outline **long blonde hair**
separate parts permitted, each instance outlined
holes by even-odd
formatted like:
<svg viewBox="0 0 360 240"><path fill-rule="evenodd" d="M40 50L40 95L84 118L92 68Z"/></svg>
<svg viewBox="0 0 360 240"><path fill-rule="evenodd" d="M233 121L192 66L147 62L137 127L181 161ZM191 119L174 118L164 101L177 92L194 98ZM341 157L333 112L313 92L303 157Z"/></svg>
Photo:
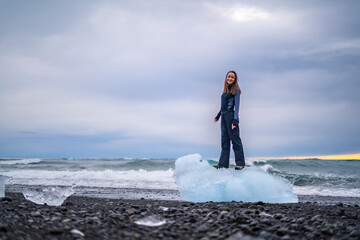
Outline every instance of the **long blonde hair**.
<svg viewBox="0 0 360 240"><path fill-rule="evenodd" d="M232 70L230 71L226 74L224 84L224 88L223 93L232 93L230 94L235 95L236 93L236 89L239 89L241 95L241 90L238 84L238 77L235 71ZM229 73L233 73L235 75L235 79L234 82L231 87L229 91L229 85L226 80L227 77Z"/></svg>

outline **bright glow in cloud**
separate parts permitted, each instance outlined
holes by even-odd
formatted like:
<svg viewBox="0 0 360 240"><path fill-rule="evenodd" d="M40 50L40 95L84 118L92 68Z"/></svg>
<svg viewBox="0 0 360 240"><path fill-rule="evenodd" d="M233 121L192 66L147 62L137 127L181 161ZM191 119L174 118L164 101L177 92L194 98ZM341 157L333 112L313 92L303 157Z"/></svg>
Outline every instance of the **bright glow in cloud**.
<svg viewBox="0 0 360 240"><path fill-rule="evenodd" d="M264 10L261 9L256 7L248 6L242 6L234 5L236 6L226 7L221 5L217 5L212 3L204 3L204 6L208 8L218 14L224 17L226 17L239 22L245 22L257 20L264 20L269 18L270 14Z"/></svg>

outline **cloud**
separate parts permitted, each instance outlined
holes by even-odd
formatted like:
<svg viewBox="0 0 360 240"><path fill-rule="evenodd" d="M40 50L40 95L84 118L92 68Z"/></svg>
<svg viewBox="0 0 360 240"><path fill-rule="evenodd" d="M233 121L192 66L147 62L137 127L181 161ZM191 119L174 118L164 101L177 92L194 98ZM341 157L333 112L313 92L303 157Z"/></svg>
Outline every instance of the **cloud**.
<svg viewBox="0 0 360 240"><path fill-rule="evenodd" d="M307 56L317 58L317 59L326 57L326 59L330 59L336 57L338 57L344 55L350 55L356 56L360 54L360 38L355 38L357 39L348 39L326 42L322 43L321 45L317 45L313 47L309 47L305 49L298 50L297 49L296 54L303 56Z"/></svg>
<svg viewBox="0 0 360 240"><path fill-rule="evenodd" d="M329 154L329 146L336 151L347 149L358 149L355 145L360 139L350 133L358 130L356 109L360 101L358 92L359 32L355 27L359 19L354 12L357 2L353 7L340 3L301 3L252 1L250 5L238 4L231 1L194 1L155 1L145 4L139 1L121 2L106 1L100 2L93 1L59 4L26 5L26 14L14 4L8 4L0 18L6 24L1 28L0 51L0 111L0 134L21 138L16 132L35 132L36 139L41 139L41 134L67 139L101 138L109 138L96 145L109 149L130 149L138 143L148 147L142 151L156 155L168 151L174 153L176 148L189 150L204 149L216 155L220 143L219 124L213 125L212 120L220 105L220 97L225 73L232 68L238 72L243 93L241 99L241 124L246 150L253 155L267 154L272 155L303 151ZM154 145L167 146L170 150L163 150ZM320 151L315 145L322 146Z"/></svg>
<svg viewBox="0 0 360 240"><path fill-rule="evenodd" d="M114 98L98 95L77 95L70 92L63 92L45 88L43 89L34 88L13 92L8 92L1 96L1 108L6 114L2 115L0 119L2 131L6 132L19 131L33 131L37 132L76 135L92 135L116 132L121 132L123 136L134 139L145 137L162 137L166 139L194 143L211 144L215 143L208 136L208 126L203 122L210 122L214 113L211 105L201 102L195 102L186 99L180 100L158 101L130 100L122 98Z"/></svg>
<svg viewBox="0 0 360 240"><path fill-rule="evenodd" d="M253 6L239 5L227 6L206 2L205 1L204 6L220 16L228 18L238 22L245 22L257 20L265 20L269 18L270 14L266 11L257 7Z"/></svg>
<svg viewBox="0 0 360 240"><path fill-rule="evenodd" d="M2 66L7 66L2 70L25 76L49 77L53 77L57 74L60 74L60 72L57 68L50 65L42 60L42 59L30 56L9 56L5 57L0 57L0 62Z"/></svg>

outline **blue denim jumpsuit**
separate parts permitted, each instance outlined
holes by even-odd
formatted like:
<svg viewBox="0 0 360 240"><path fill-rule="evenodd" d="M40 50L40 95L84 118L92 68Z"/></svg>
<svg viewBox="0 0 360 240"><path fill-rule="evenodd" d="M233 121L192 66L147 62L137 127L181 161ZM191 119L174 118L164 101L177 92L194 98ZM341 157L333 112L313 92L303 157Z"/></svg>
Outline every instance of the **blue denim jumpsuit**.
<svg viewBox="0 0 360 240"><path fill-rule="evenodd" d="M240 137L239 120L240 91L238 88L235 95L233 95L230 93L223 93L221 97L221 108L215 119L219 120L221 115L221 149L222 147L221 155L219 159L219 165L223 167L227 168L229 167L230 151L230 140L232 143L235 156L235 162L237 166L245 166L245 161L243 147L242 142ZM232 124L237 127L232 130Z"/></svg>

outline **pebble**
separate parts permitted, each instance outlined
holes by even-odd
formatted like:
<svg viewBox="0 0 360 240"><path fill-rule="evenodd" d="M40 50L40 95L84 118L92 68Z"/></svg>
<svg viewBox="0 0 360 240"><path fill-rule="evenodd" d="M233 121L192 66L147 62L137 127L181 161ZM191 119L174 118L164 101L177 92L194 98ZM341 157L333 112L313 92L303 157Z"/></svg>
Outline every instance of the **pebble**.
<svg viewBox="0 0 360 240"><path fill-rule="evenodd" d="M56 228L51 229L50 232L49 230L50 234L56 235L59 235L63 233L63 230Z"/></svg>
<svg viewBox="0 0 360 240"><path fill-rule="evenodd" d="M75 235L83 237L86 235L84 233L77 229L72 229L70 232L74 235Z"/></svg>
<svg viewBox="0 0 360 240"><path fill-rule="evenodd" d="M359 225L357 226L351 231L350 236L357 237L360 239L360 226Z"/></svg>
<svg viewBox="0 0 360 240"><path fill-rule="evenodd" d="M259 237L260 237L264 239L268 239L273 235L269 232L264 230L260 232Z"/></svg>
<svg viewBox="0 0 360 240"><path fill-rule="evenodd" d="M289 232L289 229L286 227L282 227L278 229L276 233L282 236Z"/></svg>
<svg viewBox="0 0 360 240"><path fill-rule="evenodd" d="M289 235L285 235L281 237L281 240L292 240L293 238Z"/></svg>
<svg viewBox="0 0 360 240"><path fill-rule="evenodd" d="M272 226L274 223L275 222L267 219L264 220L261 220L261 223L265 225Z"/></svg>
<svg viewBox="0 0 360 240"><path fill-rule="evenodd" d="M36 217L40 217L41 215L42 214L38 211L34 212L33 213L32 211L31 216Z"/></svg>
<svg viewBox="0 0 360 240"><path fill-rule="evenodd" d="M203 224L201 225L197 228L198 233L199 232L205 232L209 229L207 225Z"/></svg>
<svg viewBox="0 0 360 240"><path fill-rule="evenodd" d="M274 215L274 219L275 218L279 220L283 218L285 216L283 214L277 213Z"/></svg>
<svg viewBox="0 0 360 240"><path fill-rule="evenodd" d="M230 210L230 208L226 206L220 206L218 209L218 210L223 211L229 212Z"/></svg>
<svg viewBox="0 0 360 240"><path fill-rule="evenodd" d="M10 197L4 196L6 197L1 198L1 201L4 202L11 202L14 200Z"/></svg>
<svg viewBox="0 0 360 240"><path fill-rule="evenodd" d="M124 211L128 214L133 214L137 211L135 209L131 208L127 209Z"/></svg>
<svg viewBox="0 0 360 240"><path fill-rule="evenodd" d="M238 231L238 232L226 239L229 240L261 240L261 238L252 236L251 235L247 235L242 232L243 231Z"/></svg>
<svg viewBox="0 0 360 240"><path fill-rule="evenodd" d="M321 215L316 215L312 217L311 220L313 222L318 220L322 220L321 219L322 216Z"/></svg>
<svg viewBox="0 0 360 240"><path fill-rule="evenodd" d="M7 232L7 228L5 226L1 225L0 226L0 232L5 232L6 233Z"/></svg>

